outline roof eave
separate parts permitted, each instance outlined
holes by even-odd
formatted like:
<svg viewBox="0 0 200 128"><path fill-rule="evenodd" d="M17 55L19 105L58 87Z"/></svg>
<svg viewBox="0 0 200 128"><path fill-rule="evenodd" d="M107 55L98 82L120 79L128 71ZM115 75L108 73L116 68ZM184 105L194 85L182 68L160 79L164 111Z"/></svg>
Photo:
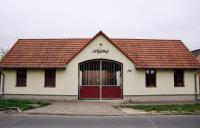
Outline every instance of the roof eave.
<svg viewBox="0 0 200 128"><path fill-rule="evenodd" d="M139 70L140 69L181 69L192 70L196 70L200 69L200 67L147 67L149 66L143 67L138 66L135 68Z"/></svg>
<svg viewBox="0 0 200 128"><path fill-rule="evenodd" d="M18 69L22 68L33 69L52 69L50 68L57 69L66 69L66 67L58 67L54 66L56 67L52 66L47 67L49 66L40 66L42 67L38 66L20 66L16 67L12 66L0 66L1 69Z"/></svg>

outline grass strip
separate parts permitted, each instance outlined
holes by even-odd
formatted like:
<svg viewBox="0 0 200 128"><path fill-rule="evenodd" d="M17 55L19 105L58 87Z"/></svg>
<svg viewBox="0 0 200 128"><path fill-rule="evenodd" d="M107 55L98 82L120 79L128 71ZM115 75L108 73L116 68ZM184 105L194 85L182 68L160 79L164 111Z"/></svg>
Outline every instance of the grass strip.
<svg viewBox="0 0 200 128"><path fill-rule="evenodd" d="M0 108L12 108L17 107L21 109L23 111L36 108L39 107L41 107L46 106L51 104L49 102L35 101L24 100L8 99L0 99Z"/></svg>
<svg viewBox="0 0 200 128"><path fill-rule="evenodd" d="M141 110L148 111L146 112L154 111L159 112L164 111L168 111L181 113L194 112L200 112L200 104L171 104L167 105L121 105L118 107L125 108L131 108Z"/></svg>

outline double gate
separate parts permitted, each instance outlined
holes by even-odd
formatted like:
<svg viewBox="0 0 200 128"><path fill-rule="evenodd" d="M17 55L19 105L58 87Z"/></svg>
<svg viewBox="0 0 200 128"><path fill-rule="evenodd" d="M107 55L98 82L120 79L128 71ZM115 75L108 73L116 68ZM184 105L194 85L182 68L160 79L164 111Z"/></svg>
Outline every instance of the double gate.
<svg viewBox="0 0 200 128"><path fill-rule="evenodd" d="M114 61L101 59L99 60L91 60L83 62L79 64L79 99L121 99L123 95L123 79L122 72L123 66L121 63Z"/></svg>

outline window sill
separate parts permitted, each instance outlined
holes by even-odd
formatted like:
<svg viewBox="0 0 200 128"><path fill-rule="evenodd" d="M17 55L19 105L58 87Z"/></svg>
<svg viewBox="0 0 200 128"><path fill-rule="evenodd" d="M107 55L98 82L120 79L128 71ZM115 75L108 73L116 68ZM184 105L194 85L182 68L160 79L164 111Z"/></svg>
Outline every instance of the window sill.
<svg viewBox="0 0 200 128"><path fill-rule="evenodd" d="M44 88L55 88L55 86L44 86Z"/></svg>
<svg viewBox="0 0 200 128"><path fill-rule="evenodd" d="M146 86L146 88L157 88L157 86Z"/></svg>
<svg viewBox="0 0 200 128"><path fill-rule="evenodd" d="M25 86L15 85L15 87L26 87L26 84Z"/></svg>
<svg viewBox="0 0 200 128"><path fill-rule="evenodd" d="M175 88L184 87L186 87L184 85L182 86L174 86Z"/></svg>

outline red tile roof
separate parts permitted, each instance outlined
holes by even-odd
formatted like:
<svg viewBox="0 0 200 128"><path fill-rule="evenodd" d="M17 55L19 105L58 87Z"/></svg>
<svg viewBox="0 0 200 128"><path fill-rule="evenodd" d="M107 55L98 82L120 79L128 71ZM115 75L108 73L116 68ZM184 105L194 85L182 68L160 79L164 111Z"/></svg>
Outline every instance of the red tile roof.
<svg viewBox="0 0 200 128"><path fill-rule="evenodd" d="M171 69L176 68L195 69L200 68L200 64L192 54L185 46L180 40L166 40L144 39L111 39L107 37L104 33L100 31L99 33L95 35L92 39L90 38L84 38L62 39L19 39L15 45L11 49L8 53L2 60L0 63L0 68L65 68L66 64L78 54L82 50L94 39L101 34L104 36L117 48L135 64L136 68L152 68Z"/></svg>

